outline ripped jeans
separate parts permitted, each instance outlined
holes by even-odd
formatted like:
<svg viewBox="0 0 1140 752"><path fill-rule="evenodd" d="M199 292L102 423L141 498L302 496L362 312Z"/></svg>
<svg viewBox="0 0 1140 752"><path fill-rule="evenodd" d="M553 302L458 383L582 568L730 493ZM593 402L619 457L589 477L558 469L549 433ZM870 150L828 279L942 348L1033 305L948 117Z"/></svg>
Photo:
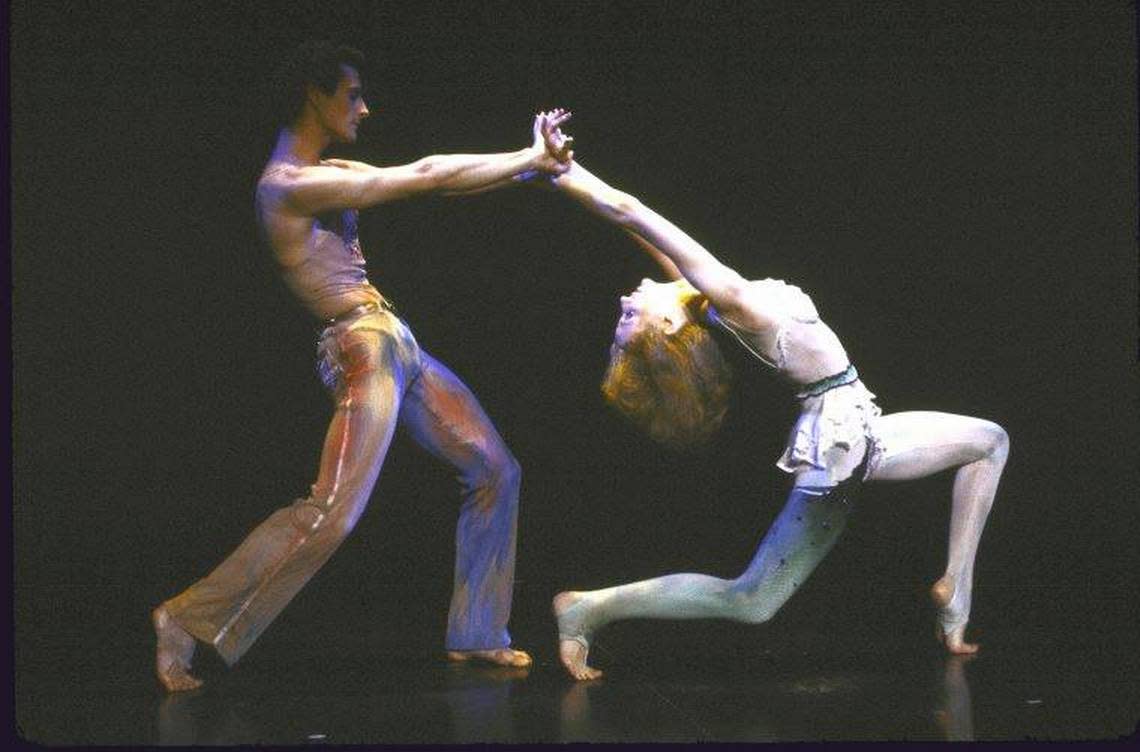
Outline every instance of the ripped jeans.
<svg viewBox="0 0 1140 752"><path fill-rule="evenodd" d="M471 392L451 371L420 349L407 325L388 310L378 309L330 326L321 335L319 350L322 378L335 397L336 409L325 439L317 477L309 496L273 512L214 571L165 604L173 619L196 638L213 645L227 663L233 665L346 538L367 506L398 422L416 442L457 469L462 498L457 529L454 581L445 645L449 650L477 650L507 647L514 572L520 467Z"/></svg>

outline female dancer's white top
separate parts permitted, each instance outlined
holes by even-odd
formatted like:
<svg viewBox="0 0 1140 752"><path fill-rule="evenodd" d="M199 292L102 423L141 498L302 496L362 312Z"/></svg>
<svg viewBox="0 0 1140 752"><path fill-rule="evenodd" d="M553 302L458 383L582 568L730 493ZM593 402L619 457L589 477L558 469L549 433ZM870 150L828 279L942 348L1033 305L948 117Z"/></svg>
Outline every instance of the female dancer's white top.
<svg viewBox="0 0 1140 752"><path fill-rule="evenodd" d="M784 471L793 472L804 465L827 470L827 453L835 448L850 450L866 440L867 460L864 478L870 475L884 450L874 431L874 422L882 412L874 401L875 395L864 386L834 331L822 321L812 300L799 288L774 279L750 281L748 295L763 296L763 310L777 312L778 325L762 331L750 330L721 315L710 304L707 314L710 321L728 331L750 353L796 387L801 412L790 432L785 450L776 465Z"/></svg>

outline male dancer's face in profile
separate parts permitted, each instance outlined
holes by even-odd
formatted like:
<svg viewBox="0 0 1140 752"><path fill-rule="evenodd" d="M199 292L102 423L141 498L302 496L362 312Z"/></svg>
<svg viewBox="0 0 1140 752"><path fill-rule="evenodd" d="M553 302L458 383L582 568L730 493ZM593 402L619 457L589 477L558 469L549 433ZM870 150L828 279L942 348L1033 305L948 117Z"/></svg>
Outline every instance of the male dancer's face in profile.
<svg viewBox="0 0 1140 752"><path fill-rule="evenodd" d="M342 76L335 91L331 95L314 88L313 100L321 123L333 137L336 142L354 143L357 138L357 131L360 121L369 115L369 111L364 101L359 73L355 68L341 64Z"/></svg>

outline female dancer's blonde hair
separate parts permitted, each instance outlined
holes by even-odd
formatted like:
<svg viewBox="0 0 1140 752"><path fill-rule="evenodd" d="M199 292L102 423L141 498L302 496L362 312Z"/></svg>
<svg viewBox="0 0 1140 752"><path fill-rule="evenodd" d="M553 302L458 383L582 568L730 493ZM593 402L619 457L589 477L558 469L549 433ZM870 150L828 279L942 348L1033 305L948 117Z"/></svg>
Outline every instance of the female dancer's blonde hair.
<svg viewBox="0 0 1140 752"><path fill-rule="evenodd" d="M621 414L659 443L675 449L683 449L707 443L723 421L731 392L732 372L718 344L706 327L697 323L704 296L695 294L684 301L691 314L690 319L671 335L654 326L645 327L622 347L614 349L601 386L604 397Z"/></svg>

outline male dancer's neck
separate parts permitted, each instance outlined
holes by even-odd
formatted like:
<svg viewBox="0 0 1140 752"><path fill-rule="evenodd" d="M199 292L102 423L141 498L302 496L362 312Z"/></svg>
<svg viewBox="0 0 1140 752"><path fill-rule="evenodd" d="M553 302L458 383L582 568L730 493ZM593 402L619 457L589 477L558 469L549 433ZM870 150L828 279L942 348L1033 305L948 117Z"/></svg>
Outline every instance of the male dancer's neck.
<svg viewBox="0 0 1140 752"><path fill-rule="evenodd" d="M331 140L320 130L302 124L298 126L283 128L279 131L276 143L271 157L272 161L282 161L297 165L315 165L319 163L321 154L328 146Z"/></svg>

